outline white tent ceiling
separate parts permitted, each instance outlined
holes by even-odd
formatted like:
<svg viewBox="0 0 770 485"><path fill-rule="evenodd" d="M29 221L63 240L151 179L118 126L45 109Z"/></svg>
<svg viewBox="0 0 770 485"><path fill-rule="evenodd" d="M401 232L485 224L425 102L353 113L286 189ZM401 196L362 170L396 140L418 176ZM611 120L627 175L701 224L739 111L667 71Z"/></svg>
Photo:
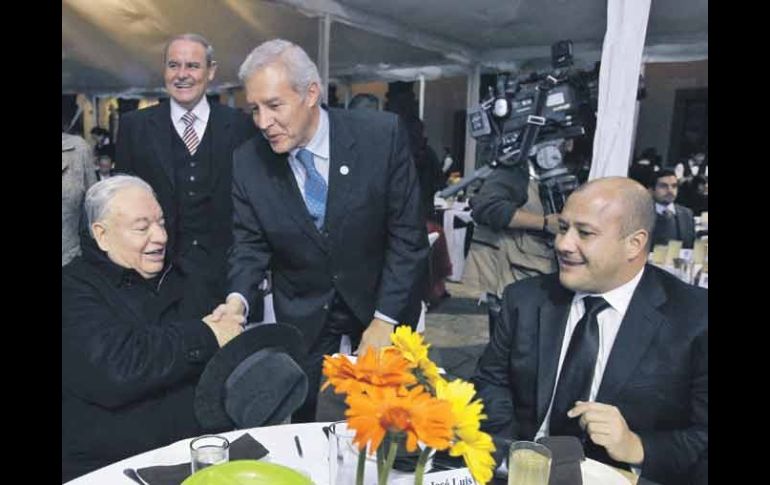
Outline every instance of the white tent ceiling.
<svg viewBox="0 0 770 485"><path fill-rule="evenodd" d="M161 85L161 51L166 40L176 33L199 32L212 41L219 66L215 86L238 85L236 70L249 51L265 40L281 36L300 45L314 58L319 46L320 18L327 14L332 19L329 76L344 81L392 79L414 75L421 66L429 78L466 72L477 62L485 68L520 68L547 65L551 43L565 38L574 41L577 60L598 61L606 25L606 0L403 0L379 2L371 0L64 0L62 6L62 91L102 94L159 92ZM708 0L652 0L645 53L646 60L700 60L708 57Z"/></svg>

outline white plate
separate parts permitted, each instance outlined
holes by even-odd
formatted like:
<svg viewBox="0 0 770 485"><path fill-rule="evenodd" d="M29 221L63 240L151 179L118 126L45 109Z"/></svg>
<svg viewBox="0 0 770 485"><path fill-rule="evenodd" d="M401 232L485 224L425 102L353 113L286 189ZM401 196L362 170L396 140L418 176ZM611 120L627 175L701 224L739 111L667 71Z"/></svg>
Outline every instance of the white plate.
<svg viewBox="0 0 770 485"><path fill-rule="evenodd" d="M583 485L629 485L629 480L627 479L617 471L606 465L588 458L581 464L581 470Z"/></svg>

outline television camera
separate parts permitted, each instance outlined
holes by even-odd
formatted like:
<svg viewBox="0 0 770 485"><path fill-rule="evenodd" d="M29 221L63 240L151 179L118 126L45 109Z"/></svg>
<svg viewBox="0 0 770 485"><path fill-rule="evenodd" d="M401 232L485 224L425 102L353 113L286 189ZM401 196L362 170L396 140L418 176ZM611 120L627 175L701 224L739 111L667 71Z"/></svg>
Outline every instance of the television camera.
<svg viewBox="0 0 770 485"><path fill-rule="evenodd" d="M489 91L478 107L468 113L468 129L470 134L489 149L492 161L458 183L445 189L438 194L443 197L452 196L477 180L486 179L497 169L531 162L530 175L539 181L541 199L547 213L560 212L568 196L578 185L577 177L563 164L564 141L587 135L593 130L598 96L598 70L582 71L573 69L572 41L559 41L552 46L552 71L543 73L537 72L518 78L504 74L498 75L495 88L489 87Z"/></svg>

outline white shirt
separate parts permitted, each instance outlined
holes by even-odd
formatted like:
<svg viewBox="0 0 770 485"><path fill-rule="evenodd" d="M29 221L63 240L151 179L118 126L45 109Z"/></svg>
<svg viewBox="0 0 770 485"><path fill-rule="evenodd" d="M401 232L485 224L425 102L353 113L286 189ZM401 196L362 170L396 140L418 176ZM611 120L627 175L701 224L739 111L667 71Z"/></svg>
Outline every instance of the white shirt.
<svg viewBox="0 0 770 485"><path fill-rule="evenodd" d="M673 202L667 205L661 204L656 202L655 207L657 214L661 215L665 215L665 212L668 211L675 215L676 213L675 205Z"/></svg>
<svg viewBox="0 0 770 485"><path fill-rule="evenodd" d="M210 113L210 108L206 96L203 96L196 106L191 111L197 116L193 124L193 128L198 136L198 140L201 141L203 137L206 128ZM188 111L177 103L172 97L170 100L170 109L171 119L176 131L181 139L184 139L184 134L187 124L181 119Z"/></svg>
<svg viewBox="0 0 770 485"><path fill-rule="evenodd" d="M304 200L305 198L305 183L307 175L303 166L296 156L300 148L304 148L313 154L314 162L315 167L326 183L328 188L330 161L330 148L329 121L327 111L321 108L317 130L307 145L303 147L296 147L289 152L288 162ZM373 316L392 324L399 324L396 320L385 315L376 310ZM248 315L248 304L243 296L238 293L231 293L231 295L239 296L246 307L246 315Z"/></svg>
<svg viewBox="0 0 770 485"><path fill-rule="evenodd" d="M555 383L557 383L560 375L571 337L578 322L585 313L583 298L587 296L601 296L611 305L597 315L599 327L599 349L588 401L595 401L609 357L622 321L634 292L644 272L644 267L636 276L621 286L602 294L594 295L579 292L574 295L571 305L561 349ZM550 417L554 398L556 385L554 385L548 410L534 440L549 434Z"/></svg>

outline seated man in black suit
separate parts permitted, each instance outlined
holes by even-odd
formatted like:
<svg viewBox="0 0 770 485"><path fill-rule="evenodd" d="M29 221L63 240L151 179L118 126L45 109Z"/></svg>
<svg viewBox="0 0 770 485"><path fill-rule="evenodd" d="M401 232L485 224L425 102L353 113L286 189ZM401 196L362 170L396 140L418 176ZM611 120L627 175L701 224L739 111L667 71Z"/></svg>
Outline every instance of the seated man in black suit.
<svg viewBox="0 0 770 485"><path fill-rule="evenodd" d="M683 242L682 248L693 248L695 236L694 216L692 210L679 204L674 203L677 197L679 182L673 170L664 169L654 173L650 180L650 191L655 202L655 208L657 215L652 238L652 245L667 244L671 240L678 240Z"/></svg>
<svg viewBox="0 0 770 485"><path fill-rule="evenodd" d="M572 435L581 438L587 456L619 467L632 468L646 478L665 485L687 483L687 475L708 445L708 324L707 291L685 284L662 270L646 264L655 213L650 195L641 185L627 178L615 177L592 181L572 193L559 218L560 229L555 242L560 274L540 276L513 283L504 291L502 318L480 360L474 380L489 417L482 428L496 436L528 441L545 436Z"/></svg>
<svg viewBox="0 0 770 485"><path fill-rule="evenodd" d="M243 317L227 315L214 320L208 314L216 300L197 280L190 281L176 266L164 265L167 240L163 213L149 185L133 176L116 176L94 184L87 192L84 205L90 231L81 235L82 254L62 269L62 480L67 480L135 454L204 432L195 417L193 402L195 387L206 363L214 353L242 331Z"/></svg>

